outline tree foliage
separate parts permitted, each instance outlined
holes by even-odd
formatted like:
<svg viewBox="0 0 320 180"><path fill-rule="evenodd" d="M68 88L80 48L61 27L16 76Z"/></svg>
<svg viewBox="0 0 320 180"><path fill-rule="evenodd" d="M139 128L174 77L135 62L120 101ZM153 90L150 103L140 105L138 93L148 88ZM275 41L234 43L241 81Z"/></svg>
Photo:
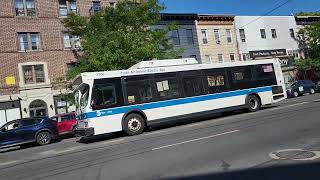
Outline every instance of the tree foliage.
<svg viewBox="0 0 320 180"><path fill-rule="evenodd" d="M320 11L315 11L317 12L302 12L296 13L296 16L320 16Z"/></svg>
<svg viewBox="0 0 320 180"><path fill-rule="evenodd" d="M82 72L86 72L112 70L126 69L141 61L155 59L159 59L176 58L182 53L182 49L175 50L169 41L167 35L169 31L177 27L174 25L169 25L162 29L152 28L161 20L160 12L164 9L163 5L159 4L158 0L149 0L139 4L127 0L119 2L115 7L107 7L100 12L88 17L79 16L71 13L64 21L65 26L71 34L80 36L83 55L80 56L79 64L68 72L68 77L71 78Z"/></svg>
<svg viewBox="0 0 320 180"><path fill-rule="evenodd" d="M307 60L302 60L296 63L297 67L302 70L320 70L320 23L317 23L307 26L299 31L297 37L297 39L299 43L300 49L304 50L307 56Z"/></svg>

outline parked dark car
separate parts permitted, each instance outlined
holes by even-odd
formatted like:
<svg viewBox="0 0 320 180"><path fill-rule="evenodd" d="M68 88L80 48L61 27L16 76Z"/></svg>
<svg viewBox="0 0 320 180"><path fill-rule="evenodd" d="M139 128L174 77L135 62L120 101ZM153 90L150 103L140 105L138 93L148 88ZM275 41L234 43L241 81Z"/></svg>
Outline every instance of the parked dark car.
<svg viewBox="0 0 320 180"><path fill-rule="evenodd" d="M300 80L295 82L294 82L288 85L287 88L287 95L290 97L297 97L306 93L314 94L316 91L316 86L312 81L308 80Z"/></svg>
<svg viewBox="0 0 320 180"><path fill-rule="evenodd" d="M7 123L0 128L0 148L12 146L21 145L34 142L38 143L40 145L46 145L50 143L53 139L57 138L58 134L57 123L51 119L46 117L32 117L34 118L29 118L14 120Z"/></svg>

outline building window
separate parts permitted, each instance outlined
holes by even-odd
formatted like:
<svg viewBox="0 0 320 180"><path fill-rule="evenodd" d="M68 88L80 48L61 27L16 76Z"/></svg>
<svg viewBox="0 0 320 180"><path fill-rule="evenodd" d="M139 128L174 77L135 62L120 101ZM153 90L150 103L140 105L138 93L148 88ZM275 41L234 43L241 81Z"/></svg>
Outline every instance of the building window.
<svg viewBox="0 0 320 180"><path fill-rule="evenodd" d="M231 62L235 62L235 54L230 54L230 60Z"/></svg>
<svg viewBox="0 0 320 180"><path fill-rule="evenodd" d="M20 47L20 51L26 51L30 50L33 51L40 50L40 42L39 33L18 33L18 39Z"/></svg>
<svg viewBox="0 0 320 180"><path fill-rule="evenodd" d="M92 4L92 9L94 13L97 13L101 11L101 5L100 1L93 1Z"/></svg>
<svg viewBox="0 0 320 180"><path fill-rule="evenodd" d="M72 13L70 12L77 14L77 4L76 0L69 0L71 1L63 0L59 0L59 16L61 17L65 17L69 14L67 13Z"/></svg>
<svg viewBox="0 0 320 180"><path fill-rule="evenodd" d="M204 29L202 30L201 31L202 36L203 44L207 44L208 42L207 30Z"/></svg>
<svg viewBox="0 0 320 180"><path fill-rule="evenodd" d="M80 37L78 36L73 36L68 33L64 32L66 33L63 33L64 47L64 49L79 49L81 48Z"/></svg>
<svg viewBox="0 0 320 180"><path fill-rule="evenodd" d="M15 6L16 16L36 16L36 13L34 0L15 0Z"/></svg>
<svg viewBox="0 0 320 180"><path fill-rule="evenodd" d="M211 62L211 56L209 55L205 55L205 62L206 64L210 64Z"/></svg>
<svg viewBox="0 0 320 180"><path fill-rule="evenodd" d="M180 41L179 32L178 30L173 30L171 33L171 39L173 44L176 45L180 45Z"/></svg>
<svg viewBox="0 0 320 180"><path fill-rule="evenodd" d="M187 40L189 45L193 45L194 44L193 33L192 29L188 29L186 30Z"/></svg>
<svg viewBox="0 0 320 180"><path fill-rule="evenodd" d="M245 30L243 29L239 29L240 38L242 42L246 42Z"/></svg>
<svg viewBox="0 0 320 180"><path fill-rule="evenodd" d="M26 65L22 66L22 67L24 82L26 84L30 84L43 83L45 82L45 78L44 65Z"/></svg>
<svg viewBox="0 0 320 180"><path fill-rule="evenodd" d="M266 33L265 29L260 29L261 38L264 39L266 39Z"/></svg>
<svg viewBox="0 0 320 180"><path fill-rule="evenodd" d="M216 43L219 44L221 43L220 38L220 34L219 29L214 29L214 35Z"/></svg>
<svg viewBox="0 0 320 180"><path fill-rule="evenodd" d="M290 33L290 37L293 38L295 38L295 34L294 29L289 29Z"/></svg>
<svg viewBox="0 0 320 180"><path fill-rule="evenodd" d="M223 54L218 54L218 59L219 63L223 63L224 61Z"/></svg>
<svg viewBox="0 0 320 180"><path fill-rule="evenodd" d="M231 29L227 29L226 31L227 41L228 43L232 43L232 33Z"/></svg>
<svg viewBox="0 0 320 180"><path fill-rule="evenodd" d="M110 7L115 7L116 3L114 2L110 2L109 5L110 3Z"/></svg>
<svg viewBox="0 0 320 180"><path fill-rule="evenodd" d="M271 29L272 38L276 39L277 38L277 34L276 29Z"/></svg>

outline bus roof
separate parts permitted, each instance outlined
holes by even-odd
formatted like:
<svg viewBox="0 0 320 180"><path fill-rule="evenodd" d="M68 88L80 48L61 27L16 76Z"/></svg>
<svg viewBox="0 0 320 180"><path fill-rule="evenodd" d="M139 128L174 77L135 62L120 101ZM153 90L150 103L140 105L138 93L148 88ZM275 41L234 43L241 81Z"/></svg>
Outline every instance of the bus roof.
<svg viewBox="0 0 320 180"><path fill-rule="evenodd" d="M177 65L173 65L176 63L171 63L171 65L167 66L163 65L155 67L151 67L143 68L142 67L138 65L133 66L133 68L125 70L106 71L92 72L88 72L82 73L76 77L73 81L74 83L77 82L75 86L80 86L79 81L81 81L81 83L85 83L89 84L92 80L96 79L113 78L125 76L130 76L147 74L151 74L171 72L175 72L193 70L209 69L229 67L246 66L260 64L267 64L279 62L278 59L264 59L262 60L243 61L233 62L220 63L206 64L191 64L191 60L189 64ZM147 64L151 62L147 61Z"/></svg>

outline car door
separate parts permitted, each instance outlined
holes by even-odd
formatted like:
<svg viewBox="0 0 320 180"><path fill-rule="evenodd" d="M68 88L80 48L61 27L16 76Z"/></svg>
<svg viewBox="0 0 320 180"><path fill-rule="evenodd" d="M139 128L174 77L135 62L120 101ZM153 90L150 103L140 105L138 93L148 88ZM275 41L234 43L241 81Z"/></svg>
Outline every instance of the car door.
<svg viewBox="0 0 320 180"><path fill-rule="evenodd" d="M18 128L19 130L19 120L15 120L10 122L9 122L2 127L0 131L0 146L4 146L16 144L21 143L23 141L23 137L19 136L16 131Z"/></svg>
<svg viewBox="0 0 320 180"><path fill-rule="evenodd" d="M64 115L60 117L59 116L59 121L58 125L59 133L68 133L70 128L69 121L69 115Z"/></svg>
<svg viewBox="0 0 320 180"><path fill-rule="evenodd" d="M36 140L35 139L35 135L37 131L38 130L37 125L38 124L40 120L31 118L29 119L25 119L20 121L20 126L16 131L17 135L23 137L23 141L27 142Z"/></svg>

